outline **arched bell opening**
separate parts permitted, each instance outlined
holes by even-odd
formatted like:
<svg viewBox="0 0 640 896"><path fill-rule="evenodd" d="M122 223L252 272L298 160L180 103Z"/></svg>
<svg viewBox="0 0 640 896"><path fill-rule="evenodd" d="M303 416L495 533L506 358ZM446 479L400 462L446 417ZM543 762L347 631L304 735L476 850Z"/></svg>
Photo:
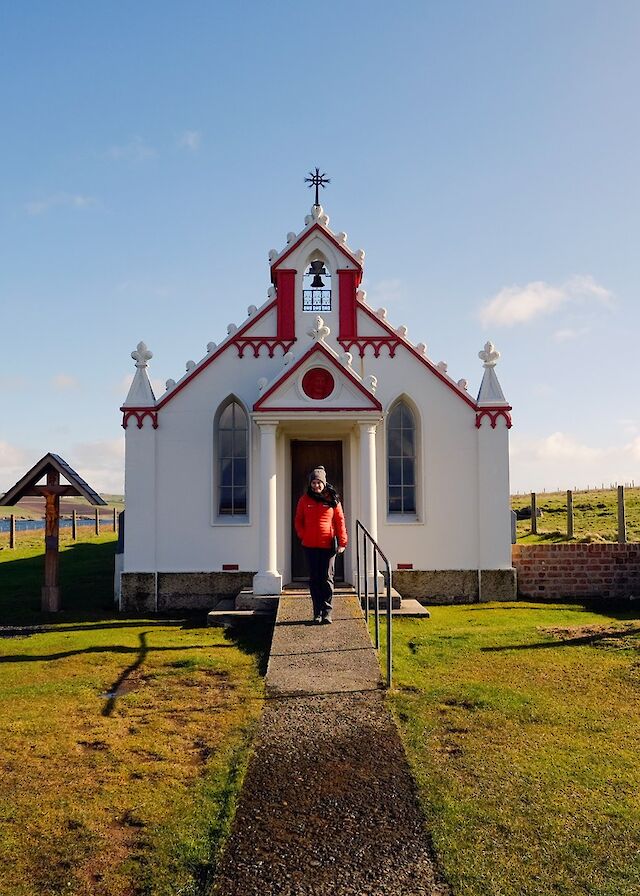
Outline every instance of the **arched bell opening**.
<svg viewBox="0 0 640 896"><path fill-rule="evenodd" d="M320 313L332 312L331 282L331 274L324 257L321 253L316 253L311 257L309 265L303 276L303 312Z"/></svg>

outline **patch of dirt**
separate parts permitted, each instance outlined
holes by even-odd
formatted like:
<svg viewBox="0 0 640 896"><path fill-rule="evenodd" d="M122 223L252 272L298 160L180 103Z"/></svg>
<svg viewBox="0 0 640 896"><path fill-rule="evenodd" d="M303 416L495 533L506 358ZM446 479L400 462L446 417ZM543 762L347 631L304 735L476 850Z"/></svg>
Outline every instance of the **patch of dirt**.
<svg viewBox="0 0 640 896"><path fill-rule="evenodd" d="M610 649L627 649L640 650L640 620L634 620L625 623L607 624L597 624L567 627L540 628L537 630L544 634L549 634L563 642L582 643L599 648Z"/></svg>

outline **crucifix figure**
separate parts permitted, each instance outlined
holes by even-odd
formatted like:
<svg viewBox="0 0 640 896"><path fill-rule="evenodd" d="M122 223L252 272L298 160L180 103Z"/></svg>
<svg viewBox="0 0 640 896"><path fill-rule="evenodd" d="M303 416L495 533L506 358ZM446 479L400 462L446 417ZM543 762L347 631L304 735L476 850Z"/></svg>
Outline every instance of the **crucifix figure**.
<svg viewBox="0 0 640 896"><path fill-rule="evenodd" d="M325 188L328 183L330 183L330 178L327 177L325 173L321 174L316 166L315 173L309 172L309 176L304 179L306 183L308 183L309 187L315 186L315 200L314 205L319 207L319 186Z"/></svg>

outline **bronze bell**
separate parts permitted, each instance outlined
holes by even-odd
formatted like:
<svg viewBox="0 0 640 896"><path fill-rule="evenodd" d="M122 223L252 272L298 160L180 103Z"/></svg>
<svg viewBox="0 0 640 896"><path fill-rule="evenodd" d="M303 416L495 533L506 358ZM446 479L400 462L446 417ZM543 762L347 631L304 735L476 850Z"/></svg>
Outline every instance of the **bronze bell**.
<svg viewBox="0 0 640 896"><path fill-rule="evenodd" d="M310 269L310 273L315 274L310 288L324 288L325 284L322 280L321 274L326 276L327 273L321 260L311 262Z"/></svg>

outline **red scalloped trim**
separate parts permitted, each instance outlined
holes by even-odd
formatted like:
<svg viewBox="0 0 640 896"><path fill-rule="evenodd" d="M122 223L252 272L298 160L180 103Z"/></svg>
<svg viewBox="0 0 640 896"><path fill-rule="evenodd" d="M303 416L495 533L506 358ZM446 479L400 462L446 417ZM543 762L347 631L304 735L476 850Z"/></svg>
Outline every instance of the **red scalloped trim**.
<svg viewBox="0 0 640 896"><path fill-rule="evenodd" d="M390 336L372 337L358 337L353 339L343 340L338 340L345 351L350 351L351 347L355 345L359 352L360 358L364 357L366 347L371 346L374 350L374 357L379 357L382 346L387 346L389 353L389 357L393 358L397 349L404 342L399 338L395 338Z"/></svg>
<svg viewBox="0 0 640 896"><path fill-rule="evenodd" d="M485 408L476 412L476 420L475 424L476 428L481 428L483 416L488 416L490 420L491 426L494 430L496 427L497 421L499 417L503 417L509 430L512 426L512 421L510 413L511 407L507 408Z"/></svg>
<svg viewBox="0 0 640 896"><path fill-rule="evenodd" d="M146 408L131 408L129 409L123 409L123 418L122 427L126 429L129 421L134 416L136 420L138 429L142 428L145 417L149 416L152 421L152 425L154 429L158 429L158 411Z"/></svg>
<svg viewBox="0 0 640 896"><path fill-rule="evenodd" d="M290 351L296 340L285 340L278 337L236 337L229 342L236 347L238 351L238 357L242 358L249 347L253 352L254 357L258 359L261 347L266 347L270 358L274 357L274 352L277 347L282 348L283 355Z"/></svg>

